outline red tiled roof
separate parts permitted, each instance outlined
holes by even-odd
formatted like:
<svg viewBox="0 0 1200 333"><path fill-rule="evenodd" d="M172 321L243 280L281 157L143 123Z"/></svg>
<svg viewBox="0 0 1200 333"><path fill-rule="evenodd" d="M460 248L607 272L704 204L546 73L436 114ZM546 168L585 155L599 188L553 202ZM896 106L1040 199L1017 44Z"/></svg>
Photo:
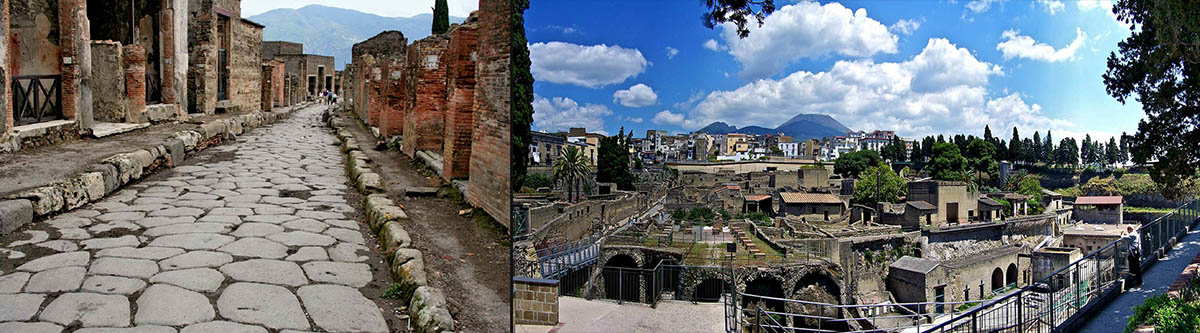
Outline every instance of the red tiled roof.
<svg viewBox="0 0 1200 333"><path fill-rule="evenodd" d="M745 196L745 200L752 201L760 201L765 200L771 198L771 196L770 195L762 194L758 194L756 195L747 195Z"/></svg>
<svg viewBox="0 0 1200 333"><path fill-rule="evenodd" d="M1085 196L1083 197L1078 197L1075 202L1075 204L1080 205L1115 205L1123 203L1123 196Z"/></svg>
<svg viewBox="0 0 1200 333"><path fill-rule="evenodd" d="M833 204L841 204L842 202L840 198L832 194L822 193L808 193L787 192L783 193L779 193L785 203L810 203Z"/></svg>

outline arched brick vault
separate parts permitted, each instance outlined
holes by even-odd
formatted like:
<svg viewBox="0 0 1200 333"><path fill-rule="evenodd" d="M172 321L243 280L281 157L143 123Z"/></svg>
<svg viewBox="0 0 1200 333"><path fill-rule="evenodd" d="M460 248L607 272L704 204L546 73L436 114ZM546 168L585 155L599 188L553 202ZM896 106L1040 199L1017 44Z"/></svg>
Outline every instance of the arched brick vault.
<svg viewBox="0 0 1200 333"><path fill-rule="evenodd" d="M602 252L600 260L597 262L602 266L607 266L610 260L614 257L620 255L624 255L632 257L636 263L638 268L646 267L646 257L641 250L634 248L630 248L604 247L601 252Z"/></svg>

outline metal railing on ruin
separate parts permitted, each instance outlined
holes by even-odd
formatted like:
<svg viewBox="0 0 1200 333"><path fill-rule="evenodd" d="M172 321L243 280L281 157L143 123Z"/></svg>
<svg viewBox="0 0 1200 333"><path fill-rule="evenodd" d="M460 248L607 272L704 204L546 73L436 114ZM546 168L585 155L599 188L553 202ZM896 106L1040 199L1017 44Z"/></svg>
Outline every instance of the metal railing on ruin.
<svg viewBox="0 0 1200 333"><path fill-rule="evenodd" d="M31 75L27 76L12 76L12 94L15 125L19 126L63 119L61 88L61 75Z"/></svg>

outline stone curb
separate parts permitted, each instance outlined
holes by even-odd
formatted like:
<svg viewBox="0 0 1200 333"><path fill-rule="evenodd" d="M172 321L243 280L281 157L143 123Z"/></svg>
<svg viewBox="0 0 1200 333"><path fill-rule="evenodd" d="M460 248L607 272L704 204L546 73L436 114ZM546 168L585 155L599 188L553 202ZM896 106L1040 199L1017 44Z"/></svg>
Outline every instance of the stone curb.
<svg viewBox="0 0 1200 333"><path fill-rule="evenodd" d="M301 104L280 112L263 112L259 111L204 123L193 129L175 132L163 142L153 147L112 155L86 168L83 172L47 185L24 190L0 198L0 236L5 235L32 221L34 217L43 217L71 210L101 199L124 186L147 176L163 168L172 168L183 161L188 155L193 155L225 139L239 135L247 131L285 118L295 111L308 105Z"/></svg>
<svg viewBox="0 0 1200 333"><path fill-rule="evenodd" d="M428 286L421 250L411 248L411 239L403 224L411 221L402 208L389 198L383 185L382 177L371 168L371 161L362 150L352 134L340 118L326 114L327 126L333 129L340 143L340 147L346 158L345 165L347 173L353 184L364 197L363 202L364 214L369 227L376 232L385 255L393 281L417 287L408 306L414 330L421 333L454 332L455 323L447 307L443 293L440 289Z"/></svg>

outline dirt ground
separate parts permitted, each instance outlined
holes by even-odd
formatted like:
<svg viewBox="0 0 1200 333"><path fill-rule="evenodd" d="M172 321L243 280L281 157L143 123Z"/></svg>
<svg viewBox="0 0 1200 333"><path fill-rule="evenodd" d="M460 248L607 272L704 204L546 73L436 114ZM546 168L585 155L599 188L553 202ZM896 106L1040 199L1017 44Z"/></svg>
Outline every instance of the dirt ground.
<svg viewBox="0 0 1200 333"><path fill-rule="evenodd" d="M422 251L430 285L442 289L447 298L450 310L458 325L457 330L464 332L509 332L511 315L509 247L507 231L499 227L479 209L470 216L459 216L458 211L469 208L459 198L441 197L405 197L404 190L409 187L436 187L447 185L429 169L398 151L379 151L372 148L374 139L359 121L351 119L345 119L364 152L375 164L376 170L385 181L389 196L402 206L413 222L404 224L412 239L414 247Z"/></svg>

